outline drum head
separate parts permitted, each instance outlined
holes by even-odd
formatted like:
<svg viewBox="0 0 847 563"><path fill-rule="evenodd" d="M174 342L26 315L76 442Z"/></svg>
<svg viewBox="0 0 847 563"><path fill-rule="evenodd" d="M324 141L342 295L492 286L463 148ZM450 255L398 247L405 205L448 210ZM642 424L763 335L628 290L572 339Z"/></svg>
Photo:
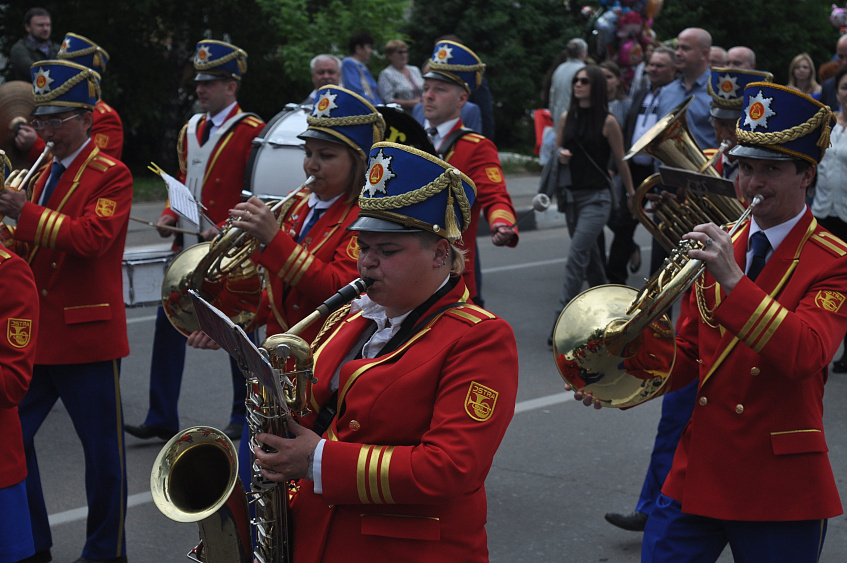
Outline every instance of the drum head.
<svg viewBox="0 0 847 563"><path fill-rule="evenodd" d="M288 194L294 186L295 187L305 181L303 166L304 153L302 147L303 141L296 137L308 128L307 119L310 107L289 104L284 110L276 115L267 125L261 134L254 139L245 174L245 189L257 194L268 194L282 197Z"/></svg>
<svg viewBox="0 0 847 563"><path fill-rule="evenodd" d="M438 156L422 125L415 120L412 116L406 113L398 105L378 105L377 109L382 115L386 123L385 141L401 144L408 145L428 153L434 156Z"/></svg>

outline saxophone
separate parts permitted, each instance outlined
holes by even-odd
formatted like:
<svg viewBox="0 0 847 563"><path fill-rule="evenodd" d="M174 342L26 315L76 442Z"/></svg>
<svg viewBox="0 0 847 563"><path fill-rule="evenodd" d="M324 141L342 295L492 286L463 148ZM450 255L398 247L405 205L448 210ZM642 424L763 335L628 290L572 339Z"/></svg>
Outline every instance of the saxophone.
<svg viewBox="0 0 847 563"><path fill-rule="evenodd" d="M360 295L373 281L360 278L343 287L313 312L286 332L268 337L259 348L279 377L282 394L281 401L255 377L247 377L247 424L251 457L251 492L246 495L238 477L238 461L234 445L222 431L208 427L192 427L177 434L160 450L151 473L151 490L154 502L164 515L178 522L198 522L201 542L187 554L191 560L204 563L290 563L292 556L290 532L289 500L294 488L293 482L280 485L264 478L253 453L255 446L268 448L255 439L258 433L271 433L282 436L289 436L287 417L292 412L302 416L308 413L307 400L308 385L313 383L313 357L309 344L298 335L308 327ZM247 497L254 504L254 518L250 518ZM255 539L251 539L251 524L255 531Z"/></svg>

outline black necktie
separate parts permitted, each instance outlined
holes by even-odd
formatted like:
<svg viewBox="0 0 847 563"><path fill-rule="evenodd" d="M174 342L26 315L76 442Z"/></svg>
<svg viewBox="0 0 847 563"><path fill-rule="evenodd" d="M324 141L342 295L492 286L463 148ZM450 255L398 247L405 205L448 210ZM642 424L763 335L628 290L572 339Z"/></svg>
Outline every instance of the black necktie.
<svg viewBox="0 0 847 563"><path fill-rule="evenodd" d="M65 169L65 168L59 161L55 161L53 164L50 175L44 189L41 201L46 206Z"/></svg>
<svg viewBox="0 0 847 563"><path fill-rule="evenodd" d="M208 140L210 136L211 129L213 126L212 120L207 119L204 124L204 126L201 137L201 146L203 146Z"/></svg>
<svg viewBox="0 0 847 563"><path fill-rule="evenodd" d="M771 247L769 241L763 231L757 231L751 238L751 242L753 254L747 276L754 282L765 265L767 254Z"/></svg>
<svg viewBox="0 0 847 563"><path fill-rule="evenodd" d="M435 139L438 134L438 130L434 127L431 127L426 130L428 137L430 141L436 149L438 148L434 146L435 144Z"/></svg>
<svg viewBox="0 0 847 563"><path fill-rule="evenodd" d="M302 242L313 226L317 223L319 219L326 209L323 209L315 207L312 214L311 218L309 220L304 226L298 238L298 243Z"/></svg>

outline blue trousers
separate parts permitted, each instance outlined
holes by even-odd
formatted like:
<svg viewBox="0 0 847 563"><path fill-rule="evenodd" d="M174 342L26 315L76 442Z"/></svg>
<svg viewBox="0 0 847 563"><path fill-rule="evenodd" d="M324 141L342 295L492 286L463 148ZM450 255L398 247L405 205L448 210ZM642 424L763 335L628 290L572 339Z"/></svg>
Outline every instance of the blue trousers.
<svg viewBox="0 0 847 563"><path fill-rule="evenodd" d="M728 543L731 549L735 563L818 563L823 545L827 527L827 520L788 521L782 522L757 522L721 520L682 513L680 502L661 494L656 502L656 506L647 522L642 543L642 563L714 563Z"/></svg>
<svg viewBox="0 0 847 563"><path fill-rule="evenodd" d="M655 501L659 494L672 465L673 459L681 434L691 417L695 404L698 382L695 381L685 387L665 395L662 400L662 411L648 468L637 505L635 510L649 515L653 510Z"/></svg>
<svg viewBox="0 0 847 563"><path fill-rule="evenodd" d="M34 545L32 535L32 529L27 500L25 480L13 485L0 489L0 563L15 563L34 554Z"/></svg>
<svg viewBox="0 0 847 563"><path fill-rule="evenodd" d="M30 386L19 407L27 465L26 489L32 524L32 531L36 551L48 550L52 545L52 539L33 439L39 428L58 399L62 400L82 444L85 462L85 483L88 507L87 526L87 537L82 555L90 559L104 559L118 557L126 553L124 529L127 497L126 466L122 408L119 383L120 359L86 364L52 365L35 365Z"/></svg>
<svg viewBox="0 0 847 563"><path fill-rule="evenodd" d="M149 408L144 424L176 432L181 429L179 421L178 404L186 353L186 337L174 328L160 306L157 311L150 374ZM233 395L230 422L244 423L246 386L245 379L235 361L230 357L230 368L233 390ZM257 333L253 332L250 337L255 341Z"/></svg>

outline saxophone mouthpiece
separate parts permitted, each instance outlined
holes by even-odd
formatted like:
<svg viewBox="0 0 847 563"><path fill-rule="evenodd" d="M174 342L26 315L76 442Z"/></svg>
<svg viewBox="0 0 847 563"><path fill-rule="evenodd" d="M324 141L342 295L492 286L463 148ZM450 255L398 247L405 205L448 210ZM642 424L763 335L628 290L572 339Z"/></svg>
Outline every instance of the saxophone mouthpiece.
<svg viewBox="0 0 847 563"><path fill-rule="evenodd" d="M374 281L369 279L358 278L343 287L335 294L324 302L317 310L320 313L321 317L325 317L330 313L359 296Z"/></svg>

